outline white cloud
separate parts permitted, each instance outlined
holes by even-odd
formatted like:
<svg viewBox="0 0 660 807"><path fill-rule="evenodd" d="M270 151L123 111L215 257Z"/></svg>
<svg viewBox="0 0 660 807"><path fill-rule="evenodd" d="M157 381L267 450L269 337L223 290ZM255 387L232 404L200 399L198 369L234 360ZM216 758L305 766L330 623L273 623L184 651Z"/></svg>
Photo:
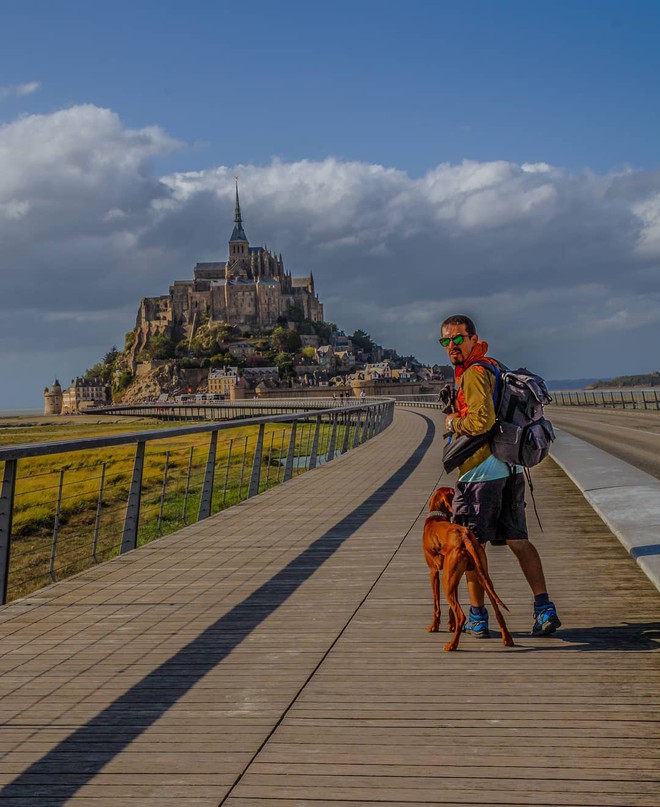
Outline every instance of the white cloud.
<svg viewBox="0 0 660 807"><path fill-rule="evenodd" d="M21 97L29 95L39 90L41 86L41 82L37 81L34 81L16 85L6 85L0 88L0 99L4 97L13 96Z"/></svg>
<svg viewBox="0 0 660 807"><path fill-rule="evenodd" d="M458 309L473 314L496 353L515 363L526 363L551 376L588 376L655 368L660 326L660 173L637 171L575 175L544 163L519 165L504 161L439 164L417 180L400 170L363 162L334 160L215 167L158 177L150 160L179 146L159 126L128 130L113 111L85 104L46 115L26 116L0 127L0 240L3 244L1 312L4 323L2 345L4 357L31 356L39 345L49 355L47 376L87 345L89 366L132 326L140 297L165 293L173 280L189 278L196 260L224 260L233 217L234 176L238 174L247 237L283 253L287 268L299 275L312 269L328 318L349 329L362 327L380 342L429 361L443 359L435 338L439 320Z"/></svg>

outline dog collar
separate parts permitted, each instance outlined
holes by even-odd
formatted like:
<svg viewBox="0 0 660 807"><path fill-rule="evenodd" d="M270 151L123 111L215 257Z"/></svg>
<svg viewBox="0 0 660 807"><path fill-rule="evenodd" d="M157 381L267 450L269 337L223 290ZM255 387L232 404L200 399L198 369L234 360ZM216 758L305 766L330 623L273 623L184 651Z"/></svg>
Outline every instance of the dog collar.
<svg viewBox="0 0 660 807"><path fill-rule="evenodd" d="M442 512L444 511L433 510L428 513L428 517L440 517L447 518L446 513Z"/></svg>

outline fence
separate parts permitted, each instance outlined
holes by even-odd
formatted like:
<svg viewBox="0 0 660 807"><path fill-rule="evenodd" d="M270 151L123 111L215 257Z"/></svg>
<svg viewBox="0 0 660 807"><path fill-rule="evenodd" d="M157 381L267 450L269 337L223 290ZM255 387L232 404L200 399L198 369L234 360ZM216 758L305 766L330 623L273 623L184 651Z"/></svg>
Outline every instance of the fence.
<svg viewBox="0 0 660 807"><path fill-rule="evenodd" d="M4 462L0 502L0 600L2 604L206 517L332 459L378 434L392 421L394 404L390 398L373 403L354 403L342 407L162 429L127 434L0 448L0 463Z"/></svg>
<svg viewBox="0 0 660 807"><path fill-rule="evenodd" d="M657 390L631 390L627 391L621 390L581 391L552 391L553 404L563 406L584 406L606 408L656 410L660 410L660 396Z"/></svg>

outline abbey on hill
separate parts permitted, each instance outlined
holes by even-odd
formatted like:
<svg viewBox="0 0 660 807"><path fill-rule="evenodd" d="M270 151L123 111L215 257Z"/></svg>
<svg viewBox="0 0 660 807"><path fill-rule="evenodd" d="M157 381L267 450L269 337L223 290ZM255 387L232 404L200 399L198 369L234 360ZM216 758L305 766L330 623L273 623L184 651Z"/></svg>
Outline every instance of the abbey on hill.
<svg viewBox="0 0 660 807"><path fill-rule="evenodd" d="M168 295L143 298L137 317L137 338L133 347L134 356L144 348L152 335L164 334L176 341L189 337L201 321L221 322L240 327L263 329L273 329L279 319L295 307L302 311L304 318L316 322L323 321L323 307L315 293L313 276L293 277L285 269L281 254L277 257L265 247L250 245L243 228L237 182L236 184L235 223L229 242L229 255L226 262L197 263L193 272L193 280L173 282Z"/></svg>

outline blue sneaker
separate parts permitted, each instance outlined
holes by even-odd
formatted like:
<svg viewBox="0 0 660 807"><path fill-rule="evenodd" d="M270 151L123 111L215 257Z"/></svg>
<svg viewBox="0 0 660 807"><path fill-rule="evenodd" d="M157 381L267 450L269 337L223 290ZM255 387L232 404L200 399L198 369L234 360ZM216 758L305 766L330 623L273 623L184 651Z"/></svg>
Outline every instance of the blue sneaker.
<svg viewBox="0 0 660 807"><path fill-rule="evenodd" d="M561 622L558 618L554 604L550 603L539 607L534 606L534 621L532 631L532 636L543 636L552 634L561 626Z"/></svg>
<svg viewBox="0 0 660 807"><path fill-rule="evenodd" d="M475 638L482 639L489 638L488 613L484 608L484 614L475 614L470 610L468 614L467 620L463 628L464 632L472 634Z"/></svg>

